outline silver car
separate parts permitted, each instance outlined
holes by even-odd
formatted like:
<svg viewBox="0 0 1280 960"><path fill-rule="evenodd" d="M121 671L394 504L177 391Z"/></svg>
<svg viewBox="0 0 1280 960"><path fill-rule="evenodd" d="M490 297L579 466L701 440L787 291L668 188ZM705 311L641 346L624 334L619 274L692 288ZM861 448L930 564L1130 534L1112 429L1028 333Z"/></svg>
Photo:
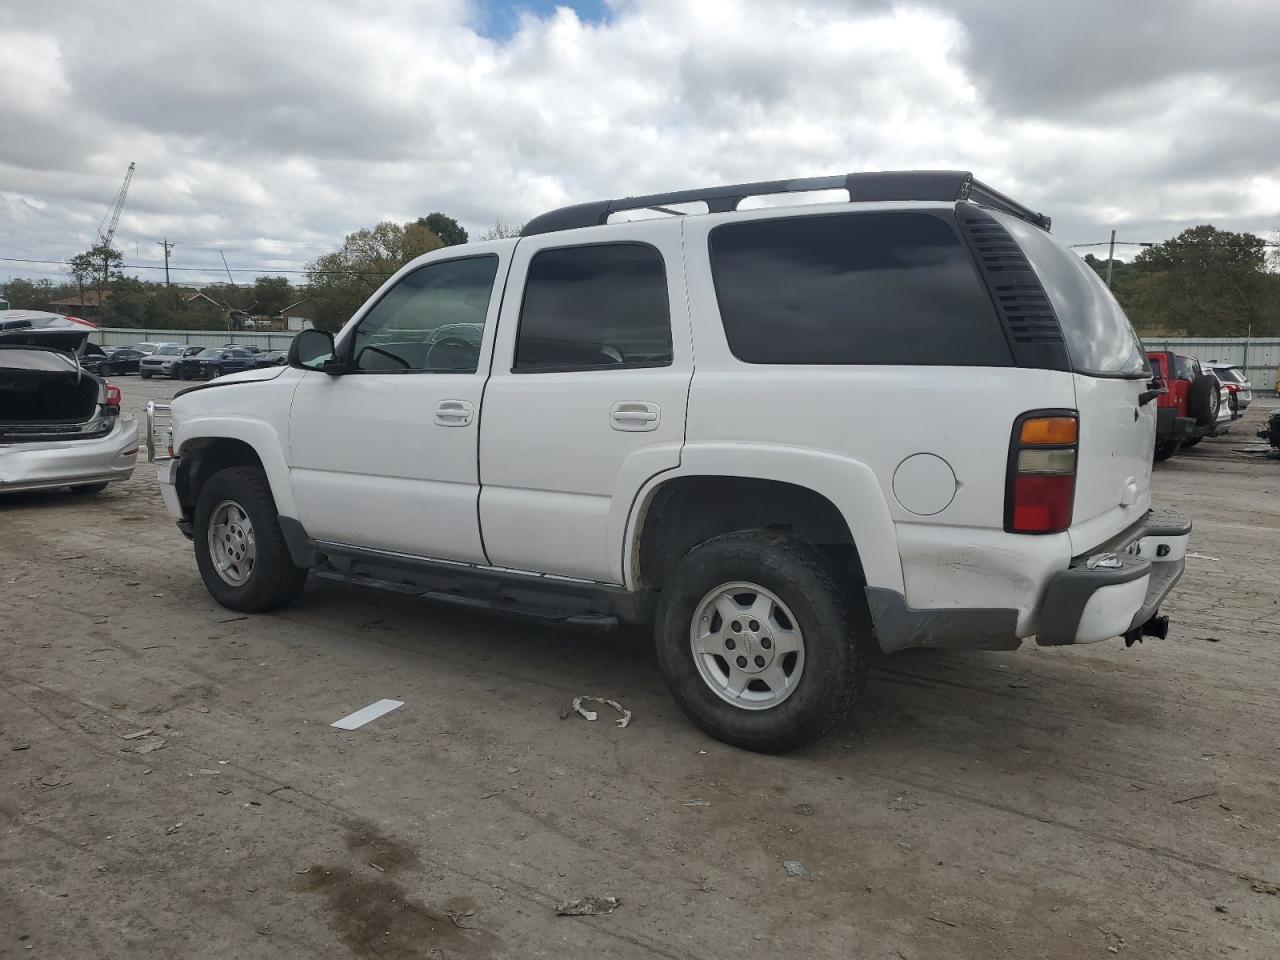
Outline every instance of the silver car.
<svg viewBox="0 0 1280 960"><path fill-rule="evenodd" d="M1251 382L1240 367L1227 363L1212 361L1204 364L1206 369L1218 376L1229 393L1229 406L1233 414L1240 415L1248 408L1252 401Z"/></svg>
<svg viewBox="0 0 1280 960"><path fill-rule="evenodd" d="M64 487L86 494L102 492L110 482L128 479L133 473L138 451L138 429L134 417L120 413L120 388L84 370L78 358L90 331L87 327L66 326L14 327L0 331L0 493Z"/></svg>
<svg viewBox="0 0 1280 960"><path fill-rule="evenodd" d="M194 347L177 343L165 343L157 346L154 351L139 361L139 375L144 379L149 379L154 376L177 377L177 363L184 357L193 355L203 349L198 346Z"/></svg>

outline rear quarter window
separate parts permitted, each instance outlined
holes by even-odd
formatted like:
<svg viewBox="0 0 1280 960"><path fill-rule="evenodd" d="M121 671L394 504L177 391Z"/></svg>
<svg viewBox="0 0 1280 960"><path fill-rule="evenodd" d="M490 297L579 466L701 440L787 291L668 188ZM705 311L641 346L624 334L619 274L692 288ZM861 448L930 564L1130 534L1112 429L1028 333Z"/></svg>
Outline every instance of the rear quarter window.
<svg viewBox="0 0 1280 960"><path fill-rule="evenodd" d="M986 290L976 272L969 250L947 218L924 212L855 212L757 220L719 225L709 235L709 256L728 346L736 357L749 363L820 364L1012 365L1012 355Z"/></svg>
<svg viewBox="0 0 1280 960"><path fill-rule="evenodd" d="M1015 239L1032 265L1057 315L1074 371L1081 374L1109 377L1138 377L1149 375L1150 369L1142 345L1124 311L1098 274L1080 258L1041 229L1014 217L999 215L999 221Z"/></svg>

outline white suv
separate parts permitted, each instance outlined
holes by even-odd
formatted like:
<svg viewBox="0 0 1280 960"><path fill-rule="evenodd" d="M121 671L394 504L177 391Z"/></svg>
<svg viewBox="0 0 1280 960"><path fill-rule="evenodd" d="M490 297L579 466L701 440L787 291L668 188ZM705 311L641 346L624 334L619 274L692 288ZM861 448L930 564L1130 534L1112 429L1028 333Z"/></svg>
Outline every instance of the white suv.
<svg viewBox="0 0 1280 960"><path fill-rule="evenodd" d="M928 171L758 183L578 205L538 216L516 238L450 247L419 258L395 273L337 335L307 330L294 339L289 366L235 374L179 393L170 410L154 409L149 433L167 507L194 543L202 578L217 601L238 611L263 611L295 600L310 568L419 586L430 597L559 620L654 622L659 663L681 708L710 735L753 750L791 749L832 727L864 689L874 652L920 647L1012 650L1030 636L1049 646L1165 634L1157 607L1182 573L1190 523L1151 511L1150 478L1157 389L1130 323L1095 273L1048 233L1049 220L960 173ZM739 210L746 196L847 188L850 202ZM608 222L643 210L657 218Z"/></svg>

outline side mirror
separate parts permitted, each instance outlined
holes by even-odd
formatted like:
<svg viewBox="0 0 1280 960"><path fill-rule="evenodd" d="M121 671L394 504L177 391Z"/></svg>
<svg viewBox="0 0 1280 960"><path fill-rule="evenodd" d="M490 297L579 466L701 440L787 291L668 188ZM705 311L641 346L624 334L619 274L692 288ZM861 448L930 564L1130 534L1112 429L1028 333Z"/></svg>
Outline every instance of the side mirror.
<svg viewBox="0 0 1280 960"><path fill-rule="evenodd" d="M342 365L335 360L335 341L331 332L314 329L301 330L290 343L287 359L288 366L306 370L318 370L336 374L343 372Z"/></svg>

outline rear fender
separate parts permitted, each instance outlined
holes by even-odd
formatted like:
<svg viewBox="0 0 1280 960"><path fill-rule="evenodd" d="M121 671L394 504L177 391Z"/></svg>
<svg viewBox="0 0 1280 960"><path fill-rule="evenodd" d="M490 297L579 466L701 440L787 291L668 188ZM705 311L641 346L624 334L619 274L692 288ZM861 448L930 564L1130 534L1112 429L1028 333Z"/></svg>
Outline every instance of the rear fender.
<svg viewBox="0 0 1280 960"><path fill-rule="evenodd" d="M726 476L773 480L809 489L829 500L842 513L858 550L867 585L903 592L904 584L894 523L877 477L868 464L820 450L777 445L726 443L685 443L678 467L650 477L631 497L615 495L615 516L611 517L610 540L621 567L621 581L630 589L638 589L637 550L646 511L662 484L677 477Z"/></svg>

